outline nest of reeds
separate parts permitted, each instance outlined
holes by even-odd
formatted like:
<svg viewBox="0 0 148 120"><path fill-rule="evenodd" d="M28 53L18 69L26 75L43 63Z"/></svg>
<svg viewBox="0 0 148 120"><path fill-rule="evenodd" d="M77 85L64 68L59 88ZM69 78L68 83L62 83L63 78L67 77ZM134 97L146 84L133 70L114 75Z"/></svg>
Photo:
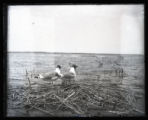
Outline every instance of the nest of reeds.
<svg viewBox="0 0 148 120"><path fill-rule="evenodd" d="M57 116L58 114L59 113L64 112L68 112L72 116L101 116L101 114L107 111L111 113L113 115L129 115L131 111L135 110L136 102L136 100L134 94L130 89L124 88L114 84L99 84L96 82L73 82L73 84L71 84L64 86L63 85L45 84L35 86L31 86L30 81L28 78L29 84L29 86L26 86L23 91L22 94L18 94L19 97L20 95L22 100L23 98L23 102L18 104L23 104L28 112L34 109L38 110L50 116Z"/></svg>
<svg viewBox="0 0 148 120"><path fill-rule="evenodd" d="M24 96L23 103L28 111L31 111L32 109L36 109L47 114L49 114L49 116L55 116L60 112L70 112L72 117L73 115L86 116L98 116L102 114L100 113L107 111L113 114L114 115L128 115L134 108L135 110L136 100L134 94L130 89L124 88L114 84L98 84L95 82L84 82L74 82L73 84L65 85L67 86L60 84L62 85L46 84L39 85L36 87L31 87L31 85L27 87L23 94Z"/></svg>

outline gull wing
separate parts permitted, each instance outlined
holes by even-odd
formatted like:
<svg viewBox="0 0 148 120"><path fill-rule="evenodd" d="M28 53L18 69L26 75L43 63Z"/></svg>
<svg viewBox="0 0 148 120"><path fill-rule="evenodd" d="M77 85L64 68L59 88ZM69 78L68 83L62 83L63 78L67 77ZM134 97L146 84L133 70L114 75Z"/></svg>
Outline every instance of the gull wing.
<svg viewBox="0 0 148 120"><path fill-rule="evenodd" d="M64 79L71 79L75 77L74 74L70 73L66 73L68 74L63 74L65 75L61 78Z"/></svg>

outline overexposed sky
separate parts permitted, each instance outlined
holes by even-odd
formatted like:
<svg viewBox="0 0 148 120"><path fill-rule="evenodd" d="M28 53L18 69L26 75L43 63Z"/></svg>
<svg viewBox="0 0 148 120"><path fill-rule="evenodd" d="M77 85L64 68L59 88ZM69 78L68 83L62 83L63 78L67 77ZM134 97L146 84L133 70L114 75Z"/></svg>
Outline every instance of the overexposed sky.
<svg viewBox="0 0 148 120"><path fill-rule="evenodd" d="M32 5L34 6L28 5L22 6L19 5L15 6L9 6L8 17L8 51L29 51L36 52L34 51L49 52L58 52L91 53L102 53L125 54L144 54L144 9L144 5Z"/></svg>

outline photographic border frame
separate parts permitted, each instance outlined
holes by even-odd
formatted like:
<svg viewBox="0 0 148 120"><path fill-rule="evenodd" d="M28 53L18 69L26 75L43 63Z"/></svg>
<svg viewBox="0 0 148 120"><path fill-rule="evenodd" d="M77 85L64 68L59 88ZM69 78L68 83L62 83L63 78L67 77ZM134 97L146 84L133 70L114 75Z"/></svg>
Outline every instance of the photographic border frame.
<svg viewBox="0 0 148 120"><path fill-rule="evenodd" d="M91 2L85 1L87 2L73 1L62 1L60 2L56 1L38 0L6 0L8 1L3 1L1 5L2 15L2 27L1 31L3 31L2 34L2 38L3 36L1 43L2 41L1 48L3 49L1 53L2 56L1 57L0 56L2 65L1 74L2 78L1 82L2 82L0 87L2 95L2 97L0 97L0 102L3 104L0 104L0 108L2 108L0 112L2 119L28 119L32 119L41 118L39 117L6 117L7 105L7 60L8 62L7 53L7 47L8 23L8 6L11 5L87 5L91 4L91 5L110 4L144 4L144 34L144 49L145 49L144 53L145 75L145 116L140 118L145 119L147 118L147 82L146 78L147 72L147 62L146 41L146 19L147 21L146 14L146 8L147 10L146 0L131 0L127 1L123 0L111 0L113 1L105 0L99 0L99 2L96 2L92 0ZM108 119L112 118L117 119L126 119L131 118L133 119L138 118L140 117L90 117L93 119ZM50 117L50 119L72 119L81 119L83 118L65 117ZM49 117L41 117L43 119L49 119ZM86 117L82 119L91 119Z"/></svg>

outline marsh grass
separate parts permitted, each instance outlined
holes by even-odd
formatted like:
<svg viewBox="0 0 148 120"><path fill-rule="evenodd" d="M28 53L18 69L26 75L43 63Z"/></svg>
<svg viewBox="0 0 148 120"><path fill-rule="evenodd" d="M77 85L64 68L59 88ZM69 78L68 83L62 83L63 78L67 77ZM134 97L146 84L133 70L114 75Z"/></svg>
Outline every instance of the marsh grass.
<svg viewBox="0 0 148 120"><path fill-rule="evenodd" d="M80 82L78 81L74 84L66 86L50 84L51 83L40 84L37 86L35 85L39 83L33 83L35 84L31 85L31 80L28 81L30 81L28 85L21 88L21 92L16 90L11 91L11 99L17 101L13 107L14 108L16 108L22 106L26 109L27 112L34 110L34 109L49 115L50 116L55 116L59 113L66 112L70 112L69 116L77 116L75 115L84 116L97 116L102 113L107 111L111 113L116 116L117 115L121 115L125 116L132 112L138 110L135 108L136 104L136 98L134 94L130 88L122 88L115 84L100 84L96 82Z"/></svg>

